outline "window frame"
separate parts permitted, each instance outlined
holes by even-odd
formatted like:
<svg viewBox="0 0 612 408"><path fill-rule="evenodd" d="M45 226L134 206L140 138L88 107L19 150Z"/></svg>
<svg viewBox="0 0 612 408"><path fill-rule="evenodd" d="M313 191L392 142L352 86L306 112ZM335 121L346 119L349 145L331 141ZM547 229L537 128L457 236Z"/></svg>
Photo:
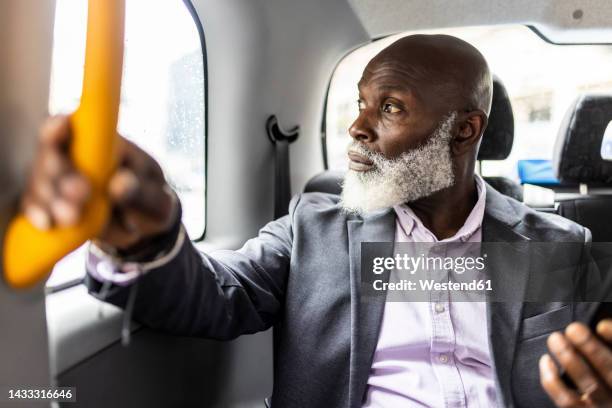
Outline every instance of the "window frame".
<svg viewBox="0 0 612 408"><path fill-rule="evenodd" d="M182 0L191 16L196 26L200 40L200 44L202 52L203 74L203 109L204 113L203 122L203 142L204 174L202 175L204 184L204 227L202 232L199 237L192 239L192 242L200 242L205 239L208 225L208 207L207 203L208 193L208 138L209 134L208 119L208 63L206 44L206 39L205 34L201 20L193 4L192 0Z"/></svg>

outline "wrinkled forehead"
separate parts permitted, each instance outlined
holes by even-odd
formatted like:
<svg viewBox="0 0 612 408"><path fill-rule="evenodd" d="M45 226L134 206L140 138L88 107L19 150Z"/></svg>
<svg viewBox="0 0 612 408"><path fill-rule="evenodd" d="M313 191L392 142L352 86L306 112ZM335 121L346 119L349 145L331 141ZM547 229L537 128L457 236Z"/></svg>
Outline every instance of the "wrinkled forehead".
<svg viewBox="0 0 612 408"><path fill-rule="evenodd" d="M398 83L406 83L409 87L416 82L425 81L428 75L428 69L421 64L410 63L409 61L403 61L387 59L382 60L375 57L368 63L363 72L358 85L365 85L372 81L388 81Z"/></svg>
<svg viewBox="0 0 612 408"><path fill-rule="evenodd" d="M368 63L363 72L358 85L360 92L366 89L373 89L380 92L387 90L392 90L411 94L416 97L422 97L425 95L430 95L435 92L435 86L440 84L442 80L436 80L436 71L431 67L418 61L413 61L409 58L393 58L393 56L383 56L384 58L379 54Z"/></svg>

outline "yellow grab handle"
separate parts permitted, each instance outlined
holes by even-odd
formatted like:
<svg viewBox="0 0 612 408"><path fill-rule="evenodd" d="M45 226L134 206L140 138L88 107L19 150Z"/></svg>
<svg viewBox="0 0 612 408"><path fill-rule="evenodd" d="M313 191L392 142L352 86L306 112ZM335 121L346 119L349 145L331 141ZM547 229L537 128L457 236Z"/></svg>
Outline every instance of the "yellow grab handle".
<svg viewBox="0 0 612 408"><path fill-rule="evenodd" d="M92 196L85 208L81 222L77 226L66 228L56 228L46 231L38 230L20 213L9 224L4 243L4 278L11 287L20 288L31 286L47 276L57 261L100 232L109 217L109 203L106 193L106 185L116 165L117 126L123 61L125 0L88 0L88 18L85 63L81 102L79 107L71 118L73 138L71 145L71 156L77 169L87 176L92 185Z"/></svg>

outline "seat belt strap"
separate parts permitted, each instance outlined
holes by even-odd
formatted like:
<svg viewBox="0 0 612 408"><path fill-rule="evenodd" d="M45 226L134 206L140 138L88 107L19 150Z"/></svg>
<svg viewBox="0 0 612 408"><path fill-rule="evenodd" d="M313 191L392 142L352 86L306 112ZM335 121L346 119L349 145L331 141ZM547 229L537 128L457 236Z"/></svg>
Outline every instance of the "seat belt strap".
<svg viewBox="0 0 612 408"><path fill-rule="evenodd" d="M275 161L274 218L277 219L287 214L291 195L290 160L289 156L290 154L289 145L297 139L299 135L299 128L297 126L286 132L281 129L276 116L272 115L267 119L266 128L268 137L275 147Z"/></svg>

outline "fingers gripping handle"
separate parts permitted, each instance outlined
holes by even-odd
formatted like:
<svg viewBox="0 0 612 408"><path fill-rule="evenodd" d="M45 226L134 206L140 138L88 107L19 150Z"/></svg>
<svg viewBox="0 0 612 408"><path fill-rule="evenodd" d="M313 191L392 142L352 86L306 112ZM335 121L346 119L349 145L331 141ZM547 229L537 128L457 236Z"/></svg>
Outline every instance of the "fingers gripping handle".
<svg viewBox="0 0 612 408"><path fill-rule="evenodd" d="M106 193L106 185L116 165L117 126L123 61L125 0L88 0L88 15L85 63L82 93L80 106L72 116L71 123L74 137L71 146L71 156L77 168L87 176L91 183L93 194L84 211L81 222L76 227L56 228L46 231L36 229L22 214L18 214L10 223L4 240L3 259L4 278L11 287L20 288L32 286L47 276L57 261L100 232L108 218L110 206Z"/></svg>

